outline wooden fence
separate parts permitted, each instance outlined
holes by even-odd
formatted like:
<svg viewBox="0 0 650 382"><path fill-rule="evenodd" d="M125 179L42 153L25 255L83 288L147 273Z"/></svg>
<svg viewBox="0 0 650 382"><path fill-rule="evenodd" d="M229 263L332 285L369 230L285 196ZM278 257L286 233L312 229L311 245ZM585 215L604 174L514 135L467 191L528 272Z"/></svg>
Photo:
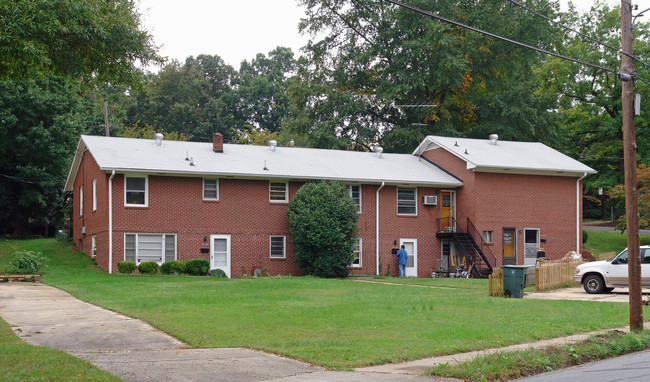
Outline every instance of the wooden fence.
<svg viewBox="0 0 650 382"><path fill-rule="evenodd" d="M537 291L553 287L572 282L576 267L584 262L581 259L577 260L567 259L550 261L542 260L538 261L535 271L535 286Z"/></svg>
<svg viewBox="0 0 650 382"><path fill-rule="evenodd" d="M489 275L489 296L499 297L504 295L504 291L503 270L500 268L494 268L493 273Z"/></svg>

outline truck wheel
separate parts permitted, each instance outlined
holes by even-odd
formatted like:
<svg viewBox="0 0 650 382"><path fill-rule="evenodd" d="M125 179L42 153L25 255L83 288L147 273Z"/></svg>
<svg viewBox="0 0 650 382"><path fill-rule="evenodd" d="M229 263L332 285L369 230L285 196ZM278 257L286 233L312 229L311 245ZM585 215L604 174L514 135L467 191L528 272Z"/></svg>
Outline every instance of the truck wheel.
<svg viewBox="0 0 650 382"><path fill-rule="evenodd" d="M583 286L585 291L590 294L599 294L604 292L605 288L605 284L603 278L599 275L592 275L587 275L583 281Z"/></svg>

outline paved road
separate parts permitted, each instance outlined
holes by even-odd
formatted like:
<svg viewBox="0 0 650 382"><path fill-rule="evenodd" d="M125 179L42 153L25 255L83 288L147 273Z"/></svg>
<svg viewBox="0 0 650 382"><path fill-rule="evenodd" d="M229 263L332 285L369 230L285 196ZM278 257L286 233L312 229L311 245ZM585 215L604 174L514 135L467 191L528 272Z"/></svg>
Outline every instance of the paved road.
<svg viewBox="0 0 650 382"><path fill-rule="evenodd" d="M637 382L645 382L650 380L650 351L643 351L601 361L594 362L530 377L519 379L516 381L529 382L580 382L584 381L595 382L612 382L616 381Z"/></svg>
<svg viewBox="0 0 650 382"><path fill-rule="evenodd" d="M355 381L385 382L392 381L417 382L446 380L407 375L394 375L366 372L334 372L302 362L248 349L195 349L141 321L80 301L64 291L43 284L25 283L0 283L0 315L24 341L30 344L60 349L92 363L96 366L129 381L139 382L152 381L160 382L205 381Z"/></svg>
<svg viewBox="0 0 650 382"><path fill-rule="evenodd" d="M593 226L583 225L583 229L586 230L596 231L609 232L622 232L617 230L613 227L601 226ZM650 234L650 230L646 229L640 229L639 232L641 234Z"/></svg>

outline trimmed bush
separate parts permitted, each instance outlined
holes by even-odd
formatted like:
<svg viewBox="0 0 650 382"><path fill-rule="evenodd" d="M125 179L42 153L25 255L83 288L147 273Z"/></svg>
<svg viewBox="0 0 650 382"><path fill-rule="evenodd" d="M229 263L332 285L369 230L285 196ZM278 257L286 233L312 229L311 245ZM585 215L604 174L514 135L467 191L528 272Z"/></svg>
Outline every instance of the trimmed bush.
<svg viewBox="0 0 650 382"><path fill-rule="evenodd" d="M160 270L162 274L170 275L173 274L184 274L185 272L185 264L181 261L167 261L169 262L165 262L160 266Z"/></svg>
<svg viewBox="0 0 650 382"><path fill-rule="evenodd" d="M204 276L208 274L209 270L210 264L209 260L205 259L193 259L185 261L185 270L189 275L196 276Z"/></svg>
<svg viewBox="0 0 650 382"><path fill-rule="evenodd" d="M9 264L7 269L9 273L17 273L21 274L26 273L39 273L41 268L45 265L45 260L41 252L27 251L17 251L12 254L12 258Z"/></svg>
<svg viewBox="0 0 650 382"><path fill-rule="evenodd" d="M125 274L131 274L137 267L137 266L134 262L126 261L119 261L117 264L118 270L120 273Z"/></svg>
<svg viewBox="0 0 650 382"><path fill-rule="evenodd" d="M221 269L212 269L209 274L211 277L226 278L227 278L226 272Z"/></svg>
<svg viewBox="0 0 650 382"><path fill-rule="evenodd" d="M157 263L152 261L148 261L150 262L143 262L139 264L138 269L141 274L157 274L158 272L158 268L159 268Z"/></svg>
<svg viewBox="0 0 650 382"><path fill-rule="evenodd" d="M323 181L304 184L298 191L289 205L287 212L291 233L294 239L295 260L298 266L309 275L328 278L335 277L347 277L349 273L349 267L353 260L353 246L356 240L358 229L357 221L359 216L358 209L347 188L335 182L327 181Z"/></svg>
<svg viewBox="0 0 650 382"><path fill-rule="evenodd" d="M583 230L583 238L582 240L583 244L587 242L588 238L588 232L585 230Z"/></svg>

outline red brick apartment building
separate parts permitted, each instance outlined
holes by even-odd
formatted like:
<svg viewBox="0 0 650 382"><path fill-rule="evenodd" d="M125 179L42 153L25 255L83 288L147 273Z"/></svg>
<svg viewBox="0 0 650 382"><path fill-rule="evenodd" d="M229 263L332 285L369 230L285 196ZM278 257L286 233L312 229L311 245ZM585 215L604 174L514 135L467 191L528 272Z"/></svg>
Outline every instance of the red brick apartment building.
<svg viewBox="0 0 650 382"><path fill-rule="evenodd" d="M393 250L404 244L410 256L406 275L421 277L453 273L460 269L482 278L494 267L504 264L533 264L539 247L543 248L548 258L559 258L571 250L580 250L582 227L582 179L594 170L540 143L501 141L494 135L485 140L427 136L412 154L382 153L380 147L372 153L288 147L223 144L222 136L216 133L212 143L164 141L161 134L155 140L90 136L82 135L64 189L73 192L73 238L78 247L92 257L109 273L115 272L118 260L164 262L197 258L210 259L211 267L222 269L231 277L255 274L260 268L273 275L302 275L295 262L286 211L291 198L305 182L323 179L335 180L347 186L359 207L359 233L350 270L356 275L397 274L397 265Z"/></svg>

